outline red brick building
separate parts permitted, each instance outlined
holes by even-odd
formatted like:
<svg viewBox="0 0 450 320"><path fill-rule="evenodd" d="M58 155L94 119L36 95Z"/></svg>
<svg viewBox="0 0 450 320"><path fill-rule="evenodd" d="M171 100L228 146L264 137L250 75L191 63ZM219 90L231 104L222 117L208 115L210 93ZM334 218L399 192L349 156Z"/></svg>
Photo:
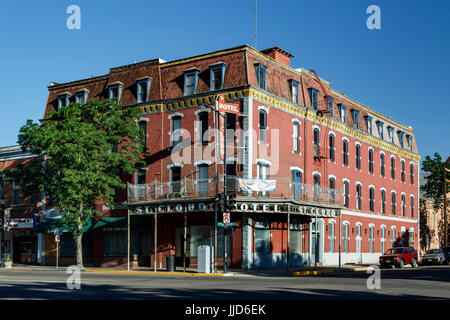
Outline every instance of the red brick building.
<svg viewBox="0 0 450 320"><path fill-rule="evenodd" d="M217 200L224 187L223 162L216 159L214 129L220 124L213 109L218 94L223 94L226 102L240 105L239 115L227 114L225 120L227 148L226 184L229 194L235 197L230 209L232 222L236 224L228 238L228 261L233 267L248 268L281 267L288 263L292 266L313 264L336 265L340 263L377 263L379 254L394 245L412 245L417 249L418 229L418 165L420 160L412 128L395 121L335 91L327 81L321 79L322 86L310 71L290 67L291 53L276 47L258 52L247 45L169 62L157 59L110 69L107 75L61 84L52 83L45 113L73 101L115 98L125 106L137 105L143 113L137 123L146 133L146 165L134 176L128 177L129 187L118 193L119 208L113 211L99 204L104 216L100 222L94 221L88 232L86 243L93 264L104 266L126 264L127 248L127 209L131 214L131 256L137 254L140 265L154 266L156 249L156 266L165 267L165 254L175 254L177 265L183 265L183 256L188 266L196 267L198 245L214 245L216 240L215 216ZM219 266L223 263L224 250L223 227L217 229L217 253ZM324 103L326 93L332 98L329 104ZM218 222L223 220L219 209Z"/></svg>

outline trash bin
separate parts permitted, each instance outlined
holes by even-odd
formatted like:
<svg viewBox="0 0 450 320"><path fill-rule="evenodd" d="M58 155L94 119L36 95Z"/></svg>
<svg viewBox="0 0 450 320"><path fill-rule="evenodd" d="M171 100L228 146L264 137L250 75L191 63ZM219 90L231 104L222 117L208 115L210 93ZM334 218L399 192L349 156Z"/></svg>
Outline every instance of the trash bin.
<svg viewBox="0 0 450 320"><path fill-rule="evenodd" d="M212 271L212 255L213 257L212 251L212 247L207 245L202 245L198 246L198 259L197 268L199 273L211 273Z"/></svg>
<svg viewBox="0 0 450 320"><path fill-rule="evenodd" d="M166 255L166 267L167 271L171 272L175 271L175 255Z"/></svg>

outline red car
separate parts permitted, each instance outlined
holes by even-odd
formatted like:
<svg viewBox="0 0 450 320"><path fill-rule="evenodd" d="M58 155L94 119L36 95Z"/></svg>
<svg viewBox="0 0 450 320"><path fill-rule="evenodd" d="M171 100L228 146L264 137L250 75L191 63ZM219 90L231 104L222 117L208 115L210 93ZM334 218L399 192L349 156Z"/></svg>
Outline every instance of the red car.
<svg viewBox="0 0 450 320"><path fill-rule="evenodd" d="M403 268L405 264L410 264L414 268L418 266L418 255L413 247L396 247L390 249L379 258L380 268L384 268L388 266L391 266Z"/></svg>

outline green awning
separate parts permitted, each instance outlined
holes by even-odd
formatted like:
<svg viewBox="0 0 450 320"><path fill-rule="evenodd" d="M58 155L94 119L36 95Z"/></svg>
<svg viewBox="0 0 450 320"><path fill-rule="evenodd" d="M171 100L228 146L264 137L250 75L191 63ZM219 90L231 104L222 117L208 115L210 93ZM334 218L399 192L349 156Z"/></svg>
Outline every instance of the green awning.
<svg viewBox="0 0 450 320"><path fill-rule="evenodd" d="M62 218L53 218L49 219L45 219L35 228L35 232L42 233L54 233L55 229L60 229L64 232L72 232L72 228L64 225L64 219ZM92 219L90 219L87 224L82 228L85 232L91 228L92 226Z"/></svg>
<svg viewBox="0 0 450 320"><path fill-rule="evenodd" d="M103 217L94 225L93 229L108 228L126 228L127 226L127 217Z"/></svg>

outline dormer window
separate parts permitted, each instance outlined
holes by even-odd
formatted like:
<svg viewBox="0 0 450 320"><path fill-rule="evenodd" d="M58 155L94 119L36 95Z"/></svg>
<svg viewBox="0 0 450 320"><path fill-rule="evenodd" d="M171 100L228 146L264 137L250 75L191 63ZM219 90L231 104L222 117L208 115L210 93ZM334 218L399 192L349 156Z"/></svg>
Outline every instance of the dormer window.
<svg viewBox="0 0 450 320"><path fill-rule="evenodd" d="M226 66L226 64L222 63L221 63L210 66L210 89L211 91L220 90L223 88L224 78Z"/></svg>
<svg viewBox="0 0 450 320"><path fill-rule="evenodd" d="M334 118L334 98L333 98L330 96L328 96L327 110L330 112L330 117L333 118Z"/></svg>
<svg viewBox="0 0 450 320"><path fill-rule="evenodd" d="M379 137L382 139L384 139L384 123L381 121L376 121Z"/></svg>
<svg viewBox="0 0 450 320"><path fill-rule="evenodd" d="M298 98L299 86L299 82L293 79L289 82L291 82L291 88L292 102L298 104Z"/></svg>
<svg viewBox="0 0 450 320"><path fill-rule="evenodd" d="M137 103L144 103L148 101L150 85L152 79L148 77L149 78L142 79L137 81Z"/></svg>
<svg viewBox="0 0 450 320"><path fill-rule="evenodd" d="M390 126L387 127L388 133L388 135L391 142L392 143L394 144L394 127Z"/></svg>
<svg viewBox="0 0 450 320"><path fill-rule="evenodd" d="M309 88L308 91L310 97L311 105L314 110L318 110L318 90L314 88Z"/></svg>
<svg viewBox="0 0 450 320"><path fill-rule="evenodd" d="M75 93L75 102L78 103L82 104L86 104L88 95L88 91L85 89L80 91L79 91Z"/></svg>
<svg viewBox="0 0 450 320"><path fill-rule="evenodd" d="M346 106L342 104L338 104L340 117L341 121L345 123L346 121Z"/></svg>
<svg viewBox="0 0 450 320"><path fill-rule="evenodd" d="M372 135L372 117L368 116L363 117L365 118L366 128L367 126L368 133Z"/></svg>
<svg viewBox="0 0 450 320"><path fill-rule="evenodd" d="M71 94L66 93L58 96L57 100L58 102L57 107L58 109L56 110L60 110L60 108L65 106L69 105L70 95Z"/></svg>
<svg viewBox="0 0 450 320"><path fill-rule="evenodd" d="M197 69L192 69L188 71L185 71L184 76L184 96L192 95L196 93L198 80L198 76L199 70Z"/></svg>
<svg viewBox="0 0 450 320"><path fill-rule="evenodd" d="M397 133L399 141L401 147L404 148L404 132L400 130L398 130Z"/></svg>
<svg viewBox="0 0 450 320"><path fill-rule="evenodd" d="M256 73L258 84L259 87L265 90L266 88L266 72L267 68L266 66L259 63L257 64L255 64Z"/></svg>
<svg viewBox="0 0 450 320"><path fill-rule="evenodd" d="M411 151L413 151L413 137L410 135L406 135L406 137L408 144L408 149Z"/></svg>
<svg viewBox="0 0 450 320"><path fill-rule="evenodd" d="M354 128L358 129L360 128L359 125L359 110L352 109L351 112L353 123Z"/></svg>
<svg viewBox="0 0 450 320"><path fill-rule="evenodd" d="M115 103L120 103L120 99L123 85L122 83L117 83L109 86L109 92L108 97L110 100L114 100L117 102Z"/></svg>

